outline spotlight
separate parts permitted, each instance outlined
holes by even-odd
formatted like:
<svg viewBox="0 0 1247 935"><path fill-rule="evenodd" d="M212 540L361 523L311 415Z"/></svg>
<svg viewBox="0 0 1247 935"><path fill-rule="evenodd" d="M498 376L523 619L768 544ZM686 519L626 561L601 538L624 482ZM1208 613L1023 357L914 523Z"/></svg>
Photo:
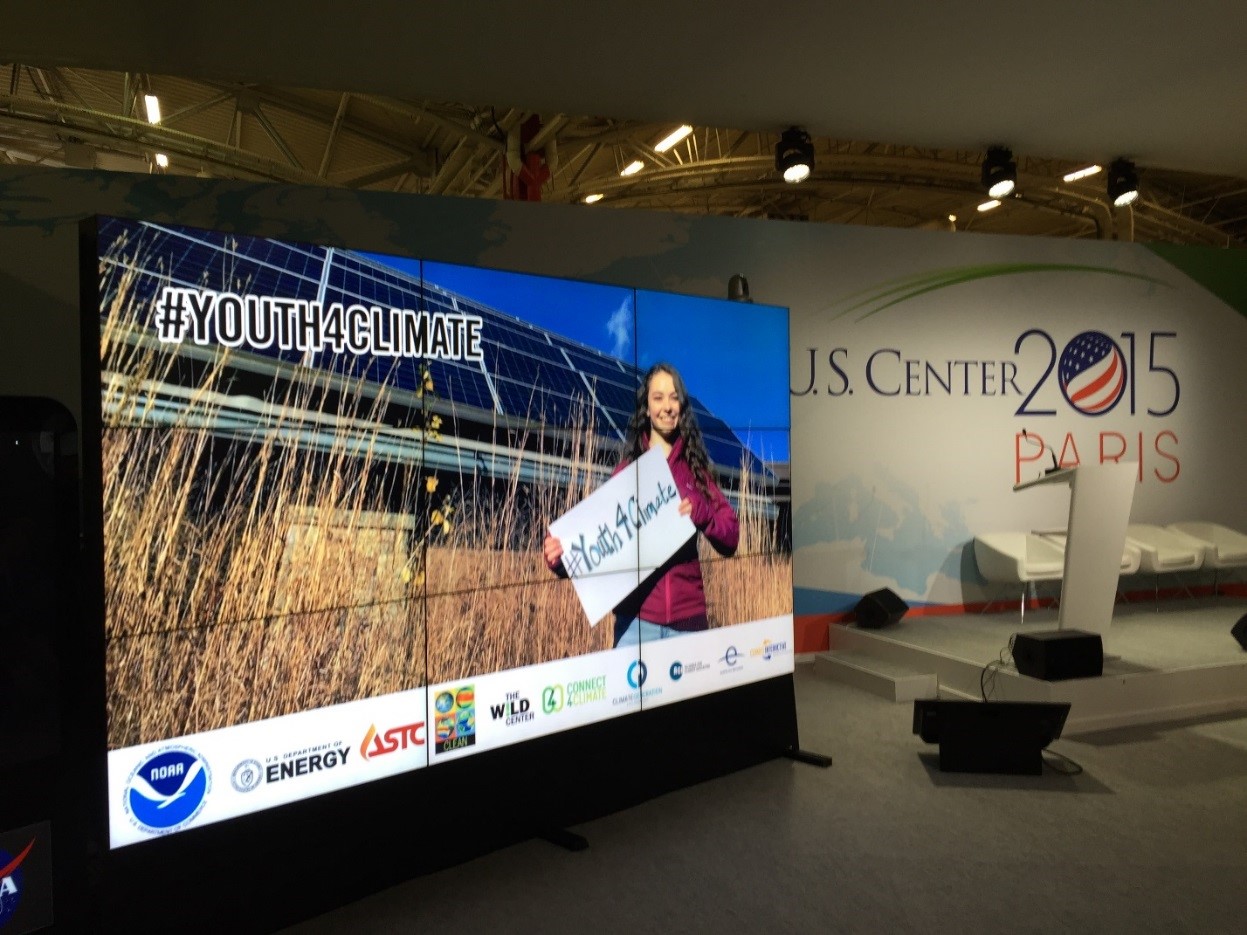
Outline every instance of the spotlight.
<svg viewBox="0 0 1247 935"><path fill-rule="evenodd" d="M730 277L728 288L728 298L734 301L752 303L748 282L745 276L740 274L736 274Z"/></svg>
<svg viewBox="0 0 1247 935"><path fill-rule="evenodd" d="M1017 168L1010 150L1004 147L990 147L982 164L981 177L982 184L992 199L1000 199L1011 193L1016 186Z"/></svg>
<svg viewBox="0 0 1247 935"><path fill-rule="evenodd" d="M775 166L786 182L795 183L803 181L811 174L814 164L814 148L810 136L803 130L795 126L785 130L776 146L775 155Z"/></svg>
<svg viewBox="0 0 1247 935"><path fill-rule="evenodd" d="M1114 207L1122 207L1133 203L1138 197L1138 176L1134 165L1131 161L1119 158L1110 165L1106 181L1108 196Z"/></svg>

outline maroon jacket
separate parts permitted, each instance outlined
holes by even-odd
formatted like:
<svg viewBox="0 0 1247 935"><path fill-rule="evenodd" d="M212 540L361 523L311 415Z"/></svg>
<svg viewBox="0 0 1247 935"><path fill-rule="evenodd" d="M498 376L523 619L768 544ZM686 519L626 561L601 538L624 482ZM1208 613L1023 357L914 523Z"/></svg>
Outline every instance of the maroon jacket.
<svg viewBox="0 0 1247 935"><path fill-rule="evenodd" d="M615 609L616 617L628 619L636 617L682 630L705 629L707 608L697 546L697 536L693 535L662 566L649 575L639 588L622 601ZM739 538L739 521L729 502L710 477L705 480L710 493L709 500L697 488L691 468L682 456L683 437L676 439L668 456L668 462L681 499L688 498L692 505L691 519L698 531L706 537L716 551L728 558L735 553ZM648 451L650 438L642 436L642 448ZM624 460L612 473L617 473L629 464ZM551 569L565 575L560 562Z"/></svg>

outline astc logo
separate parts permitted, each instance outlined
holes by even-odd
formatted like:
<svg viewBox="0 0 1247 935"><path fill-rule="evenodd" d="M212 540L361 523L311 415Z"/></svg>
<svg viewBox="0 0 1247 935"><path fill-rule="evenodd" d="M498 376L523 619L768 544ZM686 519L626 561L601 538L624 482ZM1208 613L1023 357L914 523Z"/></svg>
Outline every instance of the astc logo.
<svg viewBox="0 0 1247 935"><path fill-rule="evenodd" d="M366 760L412 746L424 746L425 740L421 733L426 724L422 721L389 729L383 734L378 734L374 724L370 726L360 747L361 757Z"/></svg>

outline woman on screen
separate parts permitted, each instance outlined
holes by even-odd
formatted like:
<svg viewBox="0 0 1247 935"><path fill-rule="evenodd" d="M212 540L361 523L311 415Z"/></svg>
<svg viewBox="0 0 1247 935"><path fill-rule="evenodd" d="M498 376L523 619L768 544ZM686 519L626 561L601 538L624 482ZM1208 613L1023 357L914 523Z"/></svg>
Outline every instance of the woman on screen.
<svg viewBox="0 0 1247 935"><path fill-rule="evenodd" d="M735 512L713 480L712 466L682 378L672 365L660 362L649 369L639 387L622 458L615 474L655 445L665 452L680 496L679 512L688 517L717 552L727 558L734 554L739 540L739 523ZM702 572L698 555L697 536L692 537L635 591L615 608L615 646L630 645L709 628ZM559 539L547 532L542 549L550 570L564 576L562 561L563 547Z"/></svg>

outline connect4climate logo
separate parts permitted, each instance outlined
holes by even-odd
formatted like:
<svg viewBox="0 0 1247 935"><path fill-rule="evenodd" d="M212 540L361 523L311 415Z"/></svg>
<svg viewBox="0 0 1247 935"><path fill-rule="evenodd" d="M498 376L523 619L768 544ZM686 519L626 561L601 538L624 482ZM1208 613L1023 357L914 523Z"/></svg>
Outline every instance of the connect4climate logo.
<svg viewBox="0 0 1247 935"><path fill-rule="evenodd" d="M1059 382L1062 392L1071 406L1085 415L1100 415L1112 411L1125 391L1127 379L1125 359L1119 347L1111 338L1099 331L1087 331L1078 335L1067 344L1060 358Z"/></svg>
<svg viewBox="0 0 1247 935"><path fill-rule="evenodd" d="M124 807L135 827L154 834L165 834L180 830L192 822L201 812L211 787L211 775L206 761L197 752L185 747L166 747L147 757L130 774L124 790Z"/></svg>

